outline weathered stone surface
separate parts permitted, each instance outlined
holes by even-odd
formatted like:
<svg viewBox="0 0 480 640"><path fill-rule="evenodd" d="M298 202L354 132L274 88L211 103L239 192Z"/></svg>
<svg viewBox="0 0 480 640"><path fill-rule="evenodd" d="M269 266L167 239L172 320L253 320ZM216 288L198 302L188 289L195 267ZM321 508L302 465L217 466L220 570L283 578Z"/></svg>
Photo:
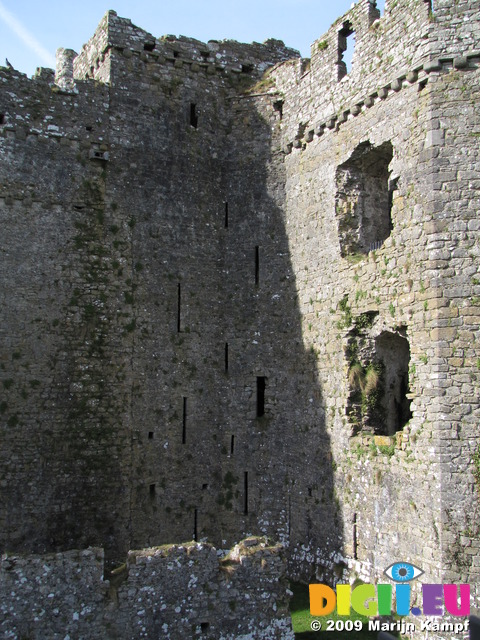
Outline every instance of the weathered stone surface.
<svg viewBox="0 0 480 640"><path fill-rule="evenodd" d="M0 545L7 551L34 553L103 546L109 565L123 558L129 549L174 542L189 537L207 539L222 548L251 533L273 535L286 545L290 576L342 580L349 571L367 580L380 576L395 556L424 568L426 581L455 580L480 584L480 566L466 549L479 549L478 487L474 484L474 455L479 445L479 187L480 24L478 2L436 0L432 16L425 0L397 0L380 16L371 0L360 0L312 45L310 64L276 40L254 45L153 36L110 11L76 58L63 53L56 80L45 70L31 79L8 69L0 69L1 335ZM357 39L348 73L342 53L353 30Z"/></svg>
<svg viewBox="0 0 480 640"><path fill-rule="evenodd" d="M126 564L115 571L110 580L103 580L103 549L92 549L39 556L3 556L0 566L0 633L2 638L28 637L37 640L77 637L96 639L141 638L166 638L178 640L199 635L203 637L231 639L246 637L262 639L293 640L288 604L286 569L282 549L263 538L251 538L234 547L228 555L219 557L217 550L208 544L194 542L129 552Z"/></svg>

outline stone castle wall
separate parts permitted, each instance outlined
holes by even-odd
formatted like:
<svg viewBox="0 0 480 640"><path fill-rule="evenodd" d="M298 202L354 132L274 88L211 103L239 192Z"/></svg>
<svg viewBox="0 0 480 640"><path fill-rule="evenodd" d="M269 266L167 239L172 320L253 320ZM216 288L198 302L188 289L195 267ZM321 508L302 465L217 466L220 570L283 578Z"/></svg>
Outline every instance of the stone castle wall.
<svg viewBox="0 0 480 640"><path fill-rule="evenodd" d="M249 538L234 547L228 555L219 558L216 548L204 543L190 543L129 552L126 564L108 581L103 580L103 549L91 549L38 556L6 556L2 558L0 573L1 610L0 634L3 639L25 637L33 639L96 638L214 638L233 639L250 637L289 640L294 638L288 612L287 583L281 549L262 538Z"/></svg>
<svg viewBox="0 0 480 640"><path fill-rule="evenodd" d="M478 361L478 236L476 172L478 168L477 114L478 32L470 4L459 5L451 15L455 30L447 20L449 3L436 2L433 15L425 2L388 3L383 17L376 19L369 2L360 2L313 45L311 69L299 77L293 65L276 67L272 75L285 93L283 109L283 147L286 151L286 215L292 263L298 288L305 346L316 353L320 381L326 401L326 421L336 467L335 486L342 507L345 549L349 565L366 574L388 566L394 545L396 557L406 558L435 575L478 583L478 493L472 482L473 457L478 445ZM369 408L354 379L355 367L385 366L381 403ZM338 78L333 64L346 22L357 35L350 74ZM398 379L404 376L404 415L395 426L388 418L401 403ZM322 69L322 92L315 89L315 69ZM310 554L320 549L313 535ZM328 58L323 68L314 58ZM295 555L305 558L305 545ZM399 38L401 29L411 38Z"/></svg>
<svg viewBox="0 0 480 640"><path fill-rule="evenodd" d="M46 69L30 80L11 70L1 69L0 150L7 161L0 170L0 214L2 218L2 352L1 547L8 552L41 552L104 546L107 566L120 562L129 549L170 543L190 537L224 547L249 534L271 535L286 545L291 577L339 580L349 571L364 578L378 576L396 557L422 567L429 581L449 580L479 583L478 490L474 482L474 457L478 447L478 113L479 15L471 3L436 0L433 13L425 0L387 1L383 17L369 0L361 0L312 45L310 62L276 40L254 45L153 36L110 11L78 56L62 49L56 77ZM351 69L346 68L343 53L356 35Z"/></svg>

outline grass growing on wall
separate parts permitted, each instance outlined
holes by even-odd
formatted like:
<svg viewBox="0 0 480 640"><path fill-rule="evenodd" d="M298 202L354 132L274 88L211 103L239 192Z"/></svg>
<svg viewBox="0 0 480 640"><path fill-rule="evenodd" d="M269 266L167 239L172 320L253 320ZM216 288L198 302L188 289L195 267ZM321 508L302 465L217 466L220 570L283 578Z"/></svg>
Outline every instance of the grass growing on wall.
<svg viewBox="0 0 480 640"><path fill-rule="evenodd" d="M368 619L353 612L351 616L337 616L336 611L324 618L320 617L317 618L310 615L309 600L309 591L308 586L300 583L291 583L290 588L294 595L291 600L290 607L293 628L296 640L325 640L329 638L337 640L376 640L378 633L368 631ZM327 620L353 620L362 620L364 629L360 631L326 631ZM322 631L312 631L311 626L312 620L318 620L322 622Z"/></svg>

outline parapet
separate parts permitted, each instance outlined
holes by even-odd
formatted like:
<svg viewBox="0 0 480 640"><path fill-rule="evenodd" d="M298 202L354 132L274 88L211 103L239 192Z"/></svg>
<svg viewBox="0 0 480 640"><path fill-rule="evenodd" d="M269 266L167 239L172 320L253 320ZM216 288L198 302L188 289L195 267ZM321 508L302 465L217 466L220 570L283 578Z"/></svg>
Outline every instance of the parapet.
<svg viewBox="0 0 480 640"><path fill-rule="evenodd" d="M242 635L268 640L294 640L288 610L286 571L282 546L270 543L266 538L251 537L236 545L226 557L209 544L193 542L128 552L127 563L113 572L108 581L103 578L103 550L98 548L36 556L2 556L0 568L0 636L5 637L27 637L37 640L56 637L113 638L161 638L181 639L203 634L232 640Z"/></svg>
<svg viewBox="0 0 480 640"><path fill-rule="evenodd" d="M104 82L113 82L115 75L111 65L110 52L115 51L127 59L138 56L146 63L171 64L177 67L187 66L196 71L203 68L210 73L217 71L228 71L261 75L268 67L292 58L299 58L299 52L286 46L281 40L270 39L262 43L245 44L230 40L212 40L207 43L183 36L166 35L158 38L136 26L128 19L119 17L114 11L109 11L101 21L94 35L85 45L75 61L74 67L75 79L86 79L91 78Z"/></svg>

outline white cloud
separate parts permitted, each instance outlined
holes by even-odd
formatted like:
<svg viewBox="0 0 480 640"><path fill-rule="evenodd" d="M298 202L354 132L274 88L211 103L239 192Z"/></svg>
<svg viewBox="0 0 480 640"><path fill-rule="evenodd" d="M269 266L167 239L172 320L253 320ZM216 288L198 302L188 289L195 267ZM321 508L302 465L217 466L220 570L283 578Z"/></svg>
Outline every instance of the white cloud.
<svg viewBox="0 0 480 640"><path fill-rule="evenodd" d="M23 41L25 45L38 55L42 62L50 67L54 68L56 63L55 58L48 50L43 47L33 34L30 33L19 21L13 14L8 11L0 0L0 19L4 21L7 26Z"/></svg>

